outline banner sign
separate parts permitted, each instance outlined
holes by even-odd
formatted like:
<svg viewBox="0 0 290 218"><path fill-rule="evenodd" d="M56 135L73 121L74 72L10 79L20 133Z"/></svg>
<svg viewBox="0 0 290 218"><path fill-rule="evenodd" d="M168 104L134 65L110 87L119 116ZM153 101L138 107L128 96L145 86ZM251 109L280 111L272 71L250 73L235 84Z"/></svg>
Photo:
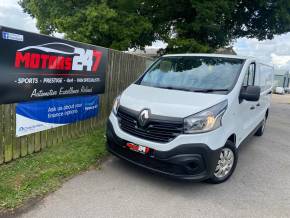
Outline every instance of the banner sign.
<svg viewBox="0 0 290 218"><path fill-rule="evenodd" d="M81 96L79 97L74 97L58 99L54 99L44 100L32 102L20 103L16 105L16 136L18 137L26 135L61 126L79 121L88 119L92 117L97 116L99 107L99 96Z"/></svg>
<svg viewBox="0 0 290 218"><path fill-rule="evenodd" d="M83 95L90 95L104 93L105 85L105 76L108 58L108 49L91 45L65 40L43 35L22 31L0 26L0 104L28 101L42 99L68 97Z"/></svg>

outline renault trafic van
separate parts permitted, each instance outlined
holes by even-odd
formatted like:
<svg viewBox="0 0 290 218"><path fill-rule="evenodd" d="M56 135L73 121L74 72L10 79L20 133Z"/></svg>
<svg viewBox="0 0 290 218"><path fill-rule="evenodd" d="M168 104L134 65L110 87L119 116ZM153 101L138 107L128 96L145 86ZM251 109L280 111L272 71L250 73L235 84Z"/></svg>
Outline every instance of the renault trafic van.
<svg viewBox="0 0 290 218"><path fill-rule="evenodd" d="M272 67L259 62L253 58L230 55L204 54L179 54L177 55L166 55L160 58L136 81L127 88L121 95L116 98L112 111L109 117L107 129L107 146L109 151L120 158L152 171L182 179L198 181L205 180L214 183L220 183L226 181L232 174L237 164L239 147L246 138L251 135L262 136L269 113L270 101L272 91L273 71Z"/></svg>

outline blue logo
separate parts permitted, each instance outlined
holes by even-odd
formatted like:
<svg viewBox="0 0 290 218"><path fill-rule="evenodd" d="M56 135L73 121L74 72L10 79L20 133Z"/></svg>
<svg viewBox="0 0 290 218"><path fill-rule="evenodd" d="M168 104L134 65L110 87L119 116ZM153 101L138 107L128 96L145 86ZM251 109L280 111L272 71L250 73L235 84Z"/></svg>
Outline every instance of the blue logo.
<svg viewBox="0 0 290 218"><path fill-rule="evenodd" d="M6 32L2 32L2 38L5 39L9 39L9 34Z"/></svg>
<svg viewBox="0 0 290 218"><path fill-rule="evenodd" d="M6 40L11 40L23 42L24 40L24 36L22 35L8 32L4 32L3 30L2 34L2 38Z"/></svg>

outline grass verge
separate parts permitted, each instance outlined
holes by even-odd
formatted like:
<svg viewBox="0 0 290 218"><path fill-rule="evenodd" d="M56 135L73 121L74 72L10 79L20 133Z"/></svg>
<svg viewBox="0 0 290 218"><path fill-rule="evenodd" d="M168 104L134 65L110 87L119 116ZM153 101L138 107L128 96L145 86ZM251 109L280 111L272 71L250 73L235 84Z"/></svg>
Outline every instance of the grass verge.
<svg viewBox="0 0 290 218"><path fill-rule="evenodd" d="M80 172L86 170L92 166L97 166L97 160L106 155L104 129L100 128L93 133L88 134L77 139L67 140L66 142L49 147L39 153L33 154L4 165L0 166L0 212L4 212L10 209L16 208L20 206L26 201L30 199L43 196L48 193L57 189L68 178L79 173Z"/></svg>

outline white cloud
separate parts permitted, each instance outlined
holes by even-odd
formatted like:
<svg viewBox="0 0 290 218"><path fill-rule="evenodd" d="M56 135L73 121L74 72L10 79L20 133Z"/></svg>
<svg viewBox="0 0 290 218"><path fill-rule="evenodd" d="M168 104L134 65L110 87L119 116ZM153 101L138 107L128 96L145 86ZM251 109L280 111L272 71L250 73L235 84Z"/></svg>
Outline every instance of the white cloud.
<svg viewBox="0 0 290 218"><path fill-rule="evenodd" d="M31 18L28 14L24 13L22 7L18 4L18 0L0 0L0 25L14 28L28 31L33 32L39 32L37 28L36 27L36 20Z"/></svg>
<svg viewBox="0 0 290 218"><path fill-rule="evenodd" d="M154 42L153 42L151 46L146 46L146 50L147 48L152 49L150 48L155 49L166 48L167 47L167 43L162 42L164 41L158 40Z"/></svg>
<svg viewBox="0 0 290 218"><path fill-rule="evenodd" d="M284 66L290 66L290 55L285 55L281 56L277 55L274 53L272 53L271 56L273 64L279 67L280 68L282 68Z"/></svg>
<svg viewBox="0 0 290 218"><path fill-rule="evenodd" d="M239 54L237 55L253 56L261 60L266 63L273 64L276 69L285 70L290 70L290 33L286 33L288 34L284 34L277 36L275 36L274 39L270 40L259 41L256 39L250 39L242 38L237 40L234 44L234 50Z"/></svg>
<svg viewBox="0 0 290 218"><path fill-rule="evenodd" d="M17 4L18 0L1 0L0 3L0 7L3 8L14 8L12 7L16 8L18 7Z"/></svg>

